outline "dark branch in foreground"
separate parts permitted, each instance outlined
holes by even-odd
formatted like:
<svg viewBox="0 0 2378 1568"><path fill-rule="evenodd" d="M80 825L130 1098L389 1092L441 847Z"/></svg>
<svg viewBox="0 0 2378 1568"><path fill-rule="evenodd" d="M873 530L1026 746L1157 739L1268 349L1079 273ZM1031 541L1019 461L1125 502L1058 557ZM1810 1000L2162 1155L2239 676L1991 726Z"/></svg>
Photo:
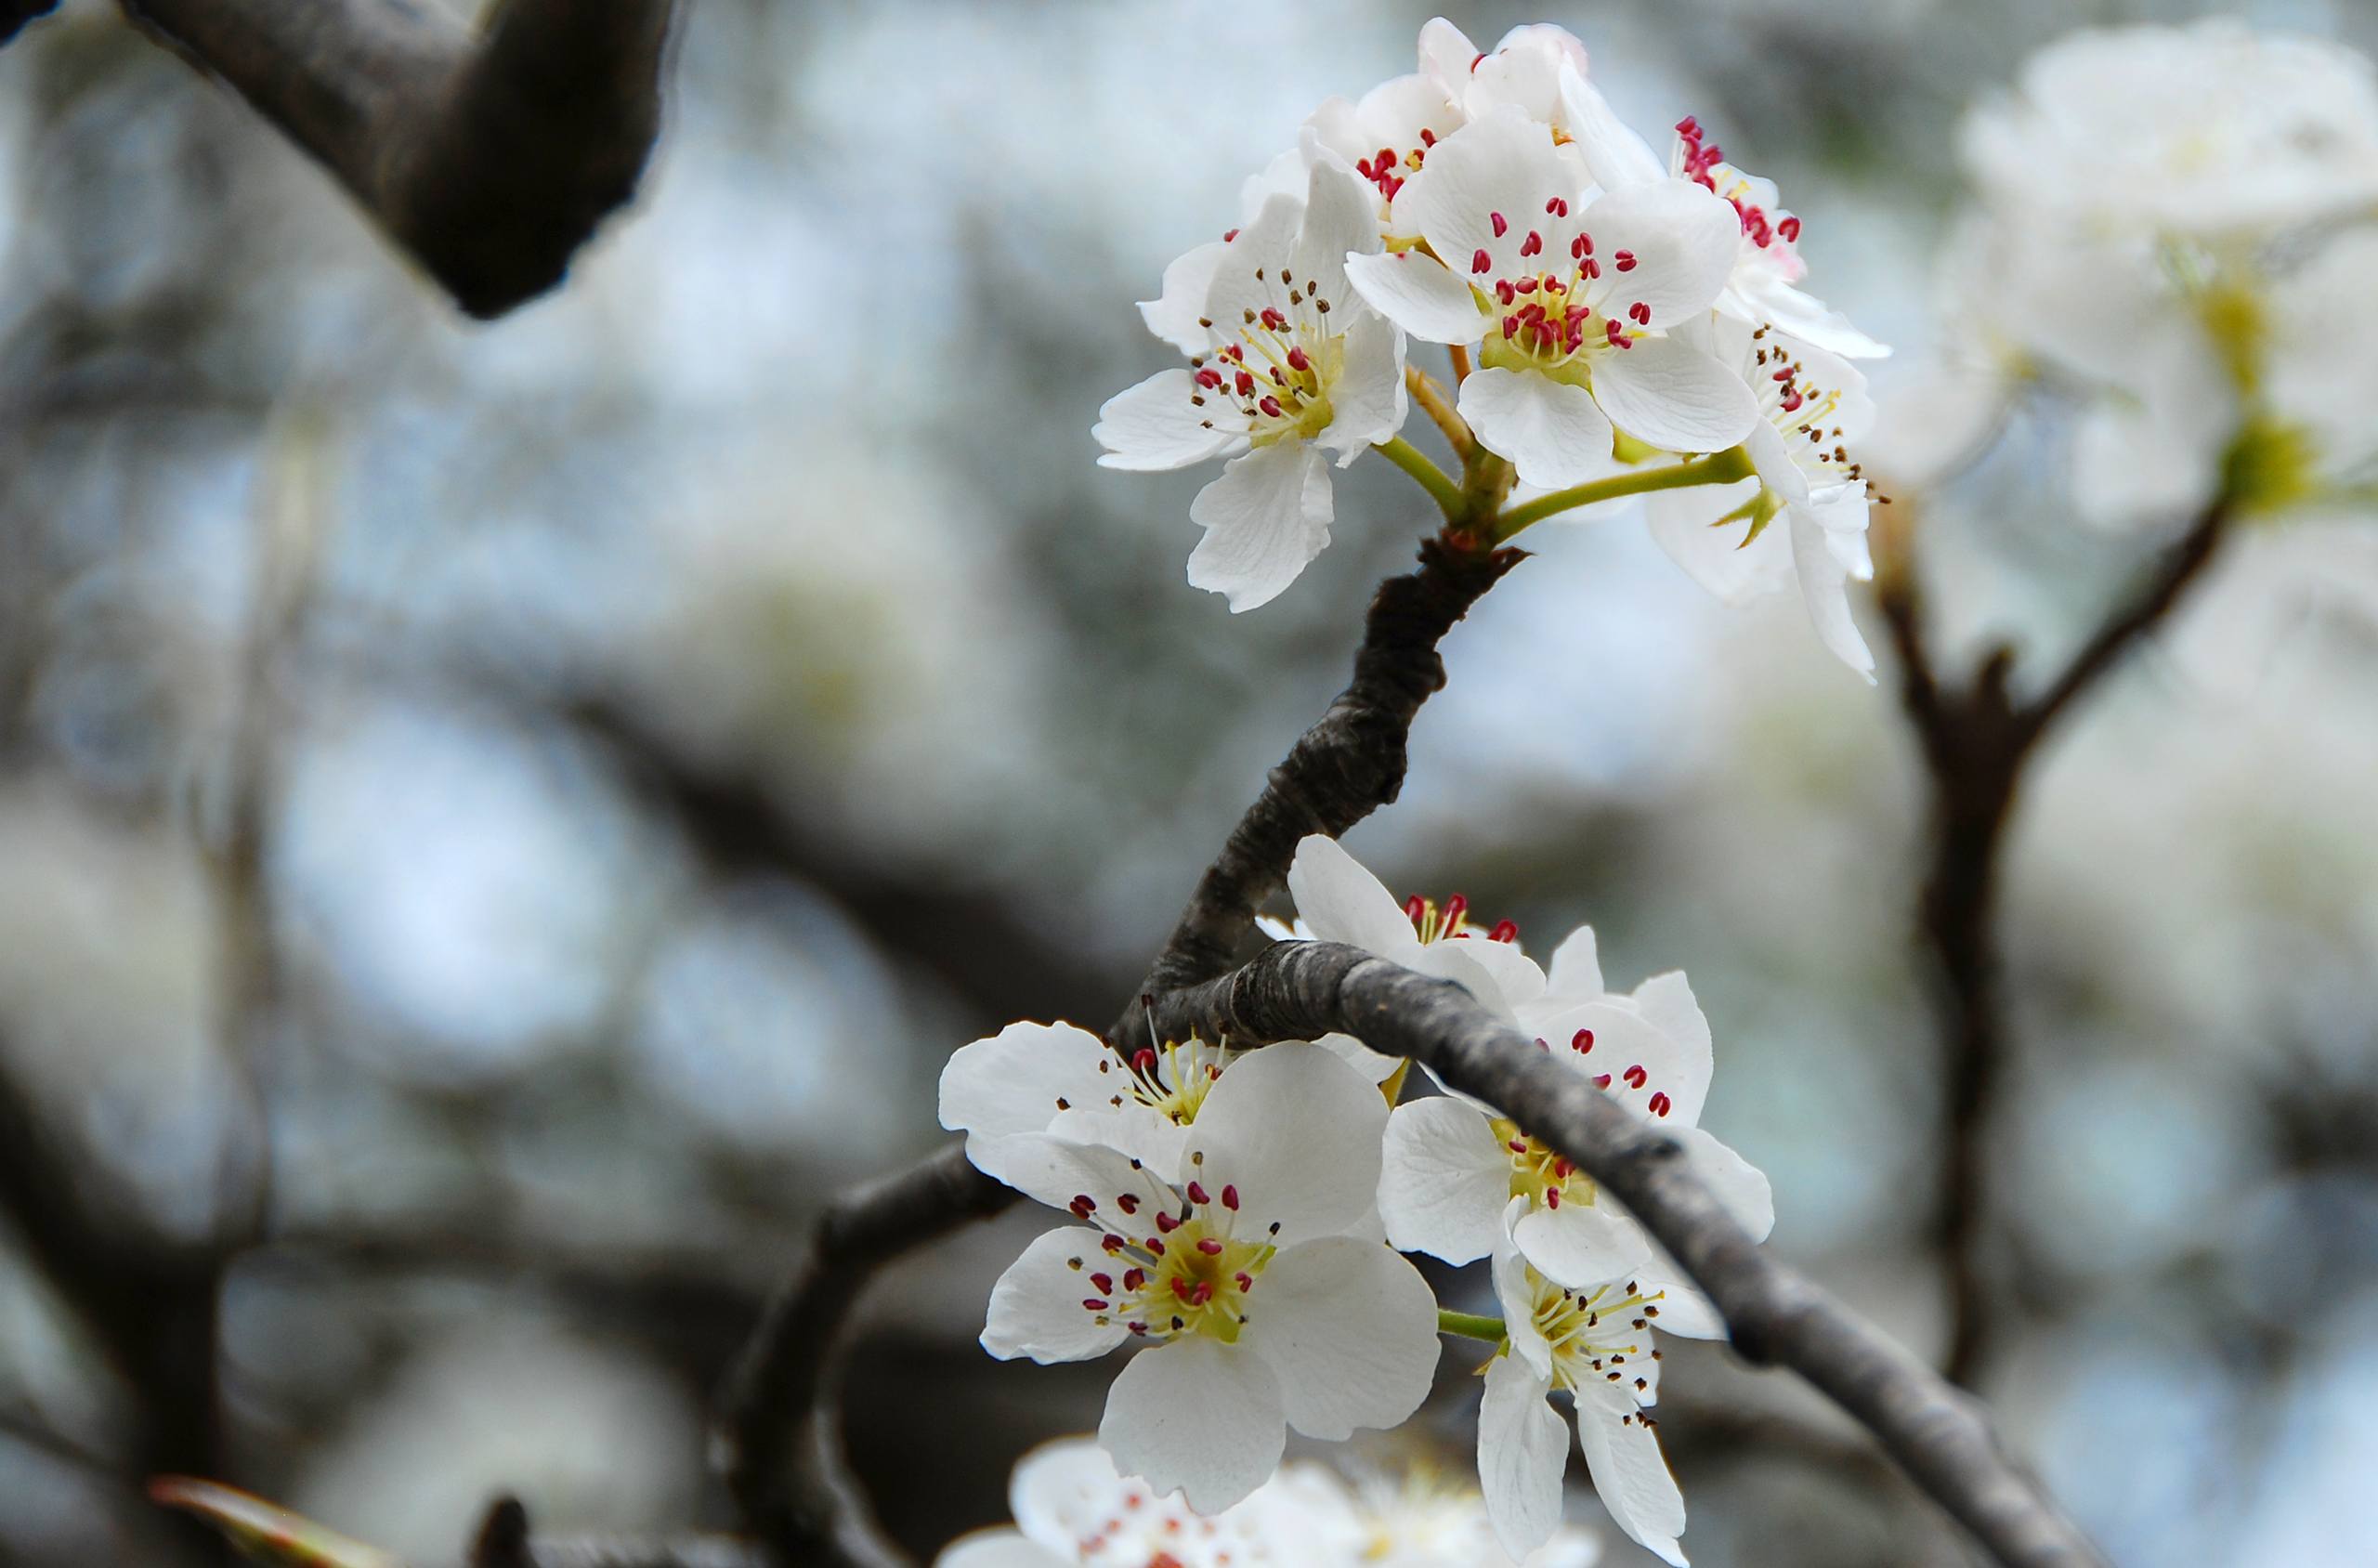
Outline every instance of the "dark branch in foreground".
<svg viewBox="0 0 2378 1568"><path fill-rule="evenodd" d="M504 1496L490 1507L481 1523L467 1568L764 1568L764 1560L755 1544L727 1536L697 1536L667 1540L634 1537L533 1537L526 1510L516 1498Z"/></svg>
<svg viewBox="0 0 2378 1568"><path fill-rule="evenodd" d="M811 1247L765 1311L723 1400L718 1445L727 1483L752 1530L783 1562L824 1562L849 1568L895 1568L906 1559L883 1535L843 1459L833 1376L850 1312L877 1268L890 1259L1009 1206L1017 1195L975 1170L956 1145L914 1167L835 1201L819 1222ZM1250 930L1257 904L1282 886L1298 841L1308 832L1339 833L1395 797L1404 777L1409 728L1420 706L1445 680L1436 644L1524 553L1514 550L1475 555L1433 540L1423 544L1418 571L1382 582L1368 612L1351 685L1297 742L1234 831L1153 967L1150 986L1176 987L1221 973ZM1138 1028L1136 1002L1117 1032Z"/></svg>
<svg viewBox="0 0 2378 1568"><path fill-rule="evenodd" d="M1930 850L1920 916L1924 940L1936 958L1944 1052L1945 1169L1933 1226L1948 1272L1952 1335L1943 1367L1951 1380L1970 1386L1986 1363L1992 1295L1980 1254L1985 1230L1985 1144L2006 1050L1999 955L1993 933L2000 853L2025 768L2053 723L2169 613L2216 553L2226 513L2210 509L2036 698L2019 704L2008 694L2013 651L2002 646L1985 658L1967 686L1951 688L1937 674L1928 648L1921 600L1909 562L1888 563L1877 595L1898 654L1901 703L1919 738L1931 792Z"/></svg>
<svg viewBox="0 0 2378 1568"><path fill-rule="evenodd" d="M1235 973L1156 1002L1163 1031L1249 1042L1311 1039L1337 1030L1353 1034L1375 1048L1424 1062L1449 1084L1495 1104L1578 1165L1627 1207L1720 1308L1735 1348L1754 1363L1793 1368L1871 1431L1886 1453L2006 1568L2103 1568L2097 1551L2005 1457L1979 1405L1939 1378L1922 1361L1761 1248L1684 1167L1680 1147L1543 1052L1461 989L1339 944L1280 943Z"/></svg>
<svg viewBox="0 0 2378 1568"><path fill-rule="evenodd" d="M1224 973L1248 934L1260 905L1282 887L1298 841L1313 832L1336 838L1398 795L1406 769L1409 729L1422 703L1445 683L1436 647L1446 633L1525 553L1513 548L1474 555L1432 540L1423 544L1421 570L1383 583L1370 607L1352 683L1272 773L1261 794L1238 823L1204 875L1142 986L1142 994L1158 995ZM1109 1033L1109 1039L1131 1039L1139 1030L1136 1001Z"/></svg>
<svg viewBox="0 0 2378 1568"><path fill-rule="evenodd" d="M555 286L600 220L632 197L660 125L660 85L673 0L504 0L478 37L436 5L385 0L122 0L127 13L205 72L225 82L340 180L367 212L472 316L493 319ZM6 41L11 11L25 0L0 0L0 41Z"/></svg>

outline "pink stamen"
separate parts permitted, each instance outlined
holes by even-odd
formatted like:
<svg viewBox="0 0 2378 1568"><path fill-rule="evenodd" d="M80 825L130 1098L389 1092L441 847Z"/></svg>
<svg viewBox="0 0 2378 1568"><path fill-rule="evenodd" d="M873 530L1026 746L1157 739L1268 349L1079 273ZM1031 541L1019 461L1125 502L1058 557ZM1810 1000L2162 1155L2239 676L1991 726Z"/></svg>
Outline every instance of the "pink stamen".
<svg viewBox="0 0 2378 1568"><path fill-rule="evenodd" d="M1595 1043L1594 1030L1588 1028L1579 1028L1573 1037L1572 1045L1574 1051L1581 1054L1590 1052Z"/></svg>
<svg viewBox="0 0 2378 1568"><path fill-rule="evenodd" d="M1649 1107L1656 1117L1665 1117L1669 1115L1672 1108L1672 1100L1664 1091L1653 1094L1649 1103Z"/></svg>
<svg viewBox="0 0 2378 1568"><path fill-rule="evenodd" d="M1490 223L1496 238L1502 238L1508 232L1508 224L1503 215L1498 212L1490 212Z"/></svg>
<svg viewBox="0 0 2378 1568"><path fill-rule="evenodd" d="M1491 256L1487 251L1482 248L1474 251L1470 268L1473 274L1483 274L1489 271L1493 265Z"/></svg>
<svg viewBox="0 0 2378 1568"><path fill-rule="evenodd" d="M1194 1203L1204 1205L1211 1201L1210 1196L1199 1182L1192 1179L1186 1189L1187 1194Z"/></svg>
<svg viewBox="0 0 2378 1568"><path fill-rule="evenodd" d="M1208 1237L1200 1240L1197 1244L1198 1251L1209 1256L1220 1256L1223 1250L1223 1243L1217 1238Z"/></svg>
<svg viewBox="0 0 2378 1568"><path fill-rule="evenodd" d="M1235 1184L1226 1184L1222 1192L1222 1200L1226 1209L1235 1211L1239 1208L1239 1196Z"/></svg>
<svg viewBox="0 0 2378 1568"><path fill-rule="evenodd" d="M1622 272L1631 271L1637 266L1637 258L1631 251L1620 250L1614 254L1614 262L1618 270Z"/></svg>

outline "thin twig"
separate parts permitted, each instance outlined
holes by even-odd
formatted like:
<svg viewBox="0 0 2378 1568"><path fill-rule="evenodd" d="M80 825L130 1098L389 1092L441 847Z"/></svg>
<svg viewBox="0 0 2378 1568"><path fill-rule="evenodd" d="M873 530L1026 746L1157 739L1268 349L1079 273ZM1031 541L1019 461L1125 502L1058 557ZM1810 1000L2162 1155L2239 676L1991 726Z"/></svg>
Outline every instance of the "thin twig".
<svg viewBox="0 0 2378 1568"><path fill-rule="evenodd" d="M2074 702L2168 615L2216 553L2227 514L2212 507L2034 699L2019 704L2008 693L2014 653L2003 646L1987 654L1967 684L1953 686L1940 675L1928 647L1923 601L1910 562L1891 561L1878 581L1878 600L1899 658L1901 702L1919 740L1930 782L1930 845L1920 914L1923 939L1936 960L1943 1045L1944 1168L1933 1224L1946 1271L1952 1329L1942 1366L1951 1380L1971 1387L1990 1355L1993 1291L1980 1254L1986 1233L1986 1149L2007 1047L1993 916L2003 843L2025 770L2044 737Z"/></svg>
<svg viewBox="0 0 2378 1568"><path fill-rule="evenodd" d="M495 318L555 285L600 220L632 198L660 125L660 90L673 0L504 0L478 36L438 6L399 0L122 0L126 13L208 74L225 82L328 170L467 313ZM11 31L0 9L0 42Z"/></svg>
<svg viewBox="0 0 2378 1568"><path fill-rule="evenodd" d="M1888 1455L2006 1568L2103 1568L2100 1554L2004 1455L1980 1405L1937 1376L1918 1358L1759 1247L1685 1166L1680 1146L1553 1059L1463 990L1339 944L1279 943L1234 973L1156 1001L1156 1015L1166 1031L1255 1042L1348 1032L1378 1049L1423 1062L1451 1085L1497 1106L1592 1176L1632 1212L1719 1307L1734 1347L1752 1362L1795 1369L1871 1432Z"/></svg>
<svg viewBox="0 0 2378 1568"><path fill-rule="evenodd" d="M811 1246L765 1311L723 1398L716 1453L748 1525L782 1561L881 1568L906 1561L883 1535L843 1457L833 1377L851 1308L882 1262L1012 1204L1015 1194L976 1171L954 1144L913 1168L838 1200L820 1220ZM1435 540L1423 544L1418 570L1382 582L1368 613L1352 682L1269 776L1264 790L1232 833L1153 968L1151 985L1178 986L1222 973L1251 930L1256 906L1282 885L1297 842L1308 832L1339 833L1396 796L1405 773L1409 729L1421 704L1444 683L1438 641L1524 553L1477 554ZM1116 1037L1138 1028L1136 1002Z"/></svg>

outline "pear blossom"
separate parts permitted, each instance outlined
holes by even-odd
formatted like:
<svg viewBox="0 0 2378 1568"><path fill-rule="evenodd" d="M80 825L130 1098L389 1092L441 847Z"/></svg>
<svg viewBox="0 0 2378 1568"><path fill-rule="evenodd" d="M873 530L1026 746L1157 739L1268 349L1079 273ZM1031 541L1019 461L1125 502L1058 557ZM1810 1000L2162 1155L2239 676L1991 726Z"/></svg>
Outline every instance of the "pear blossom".
<svg viewBox="0 0 2378 1568"><path fill-rule="evenodd" d="M1252 1052L1218 1077L1197 1113L1176 1183L1121 1151L1029 1131L997 1140L1000 1179L1076 1220L1036 1239L993 1287L981 1342L994 1357L1050 1363L1093 1359L1134 1340L1146 1341L1111 1386L1099 1439L1121 1470L1210 1515L1246 1498L1275 1471L1288 1427L1326 1441L1402 1422L1428 1394L1437 1353L1435 1298L1410 1262L1365 1234L1373 1219L1387 1106L1373 1086L1324 1049L1289 1043Z"/></svg>
<svg viewBox="0 0 2378 1568"><path fill-rule="evenodd" d="M988 1175L1007 1180L1005 1141L1022 1134L1049 1134L1077 1142L1102 1143L1142 1160L1167 1181L1186 1180L1181 1167L1196 1117L1233 1053L1195 1038L1180 1042L1149 1042L1126 1060L1095 1034L1067 1023L1044 1024L1016 1022L956 1052L943 1068L939 1086L939 1116L944 1128L967 1133L969 1159Z"/></svg>
<svg viewBox="0 0 2378 1568"><path fill-rule="evenodd" d="M1741 380L1670 331L1706 313L1726 285L1743 240L1739 217L1726 203L1691 181L1673 178L1605 194L1587 204L1576 176L1536 123L1506 105L1445 137L1395 196L1394 228L1420 235L1428 247L1349 256L1347 276L1372 306L1417 339L1481 346L1478 369L1463 380L1457 408L1483 445L1511 461L1522 483L1553 490L1612 473L1614 428L1657 449L1719 451L1744 438L1758 412Z"/></svg>
<svg viewBox="0 0 2378 1568"><path fill-rule="evenodd" d="M975 1533L950 1545L935 1560L935 1568L1228 1568L1275 1563L1300 1568L1311 1560L1299 1553L1297 1537L1281 1525L1291 1515L1273 1504L1285 1475L1234 1507L1208 1517L1196 1513L1178 1496L1160 1496L1141 1480L1122 1475L1104 1449L1084 1437L1046 1444L1018 1461L1008 1490L1013 1526Z"/></svg>
<svg viewBox="0 0 2378 1568"><path fill-rule="evenodd" d="M1591 1286L1646 1266L1657 1254L1643 1230L1582 1170L1496 1110L1464 1096L1450 1094L1410 1101L1393 1111L1386 1133L1378 1208L1392 1244L1460 1264L1488 1256L1509 1240L1535 1269L1564 1286ZM1546 990L1519 1010L1519 1021L1555 1059L1681 1143L1692 1169L1757 1239L1773 1227L1772 1194L1763 1174L1698 1125L1715 1065L1709 1027L1681 971L1649 979L1627 996L1604 991L1591 927L1580 927L1556 950Z"/></svg>
<svg viewBox="0 0 2378 1568"><path fill-rule="evenodd" d="M2378 77L2366 59L2332 42L2261 34L2230 19L2213 19L2182 27L2139 26L2078 31L2031 58L2016 89L1969 115L1960 143L1966 166L1986 195L2038 232L2044 225L2064 225L2090 236L2183 235L2219 242L2369 213L2378 199Z"/></svg>
<svg viewBox="0 0 2378 1568"><path fill-rule="evenodd" d="M1741 482L1658 492L1646 499L1653 537L1697 581L1729 605L1796 583L1827 649L1871 681L1875 661L1849 612L1846 582L1873 575L1865 542L1869 496L1862 471L1847 444L1863 437L1874 417L1863 376L1845 359L1774 330L1720 315L1709 329L1718 359L1735 366L1757 399L1763 417L1743 444L1755 474ZM1769 523L1780 510L1786 528L1770 531Z"/></svg>
<svg viewBox="0 0 2378 1568"><path fill-rule="evenodd" d="M1190 515L1207 532L1189 558L1189 581L1226 595L1234 612L1253 608L1278 595L1327 543L1334 507L1326 452L1342 467L1400 429L1406 412L1402 334L1348 289L1347 258L1380 249L1369 192L1352 173L1324 161L1311 167L1303 199L1274 194L1250 222L1216 247L1202 247L1169 268L1164 295L1143 308L1152 329L1192 357L1189 368L1162 372L1106 402L1093 429L1104 466L1132 471L1164 471L1227 458L1222 475L1199 492ZM1185 320L1182 301L1203 281L1203 307Z"/></svg>
<svg viewBox="0 0 2378 1568"><path fill-rule="evenodd" d="M1297 1530L1304 1562L1336 1568L1589 1568L1601 1558L1601 1541L1591 1531L1563 1523L1540 1547L1516 1561L1501 1548L1479 1489L1424 1462L1397 1474L1358 1472L1352 1482L1317 1464L1291 1464L1261 1495L1278 1528Z"/></svg>
<svg viewBox="0 0 2378 1568"><path fill-rule="evenodd" d="M1529 1266L1515 1249L1504 1248L1494 1257L1494 1283L1504 1312L1506 1341L1485 1366L1478 1445L1481 1482L1487 1509L1504 1551L1518 1557L1548 1540L1558 1525L1569 1443L1548 1395L1561 1391L1574 1395L1575 1426L1593 1484L1612 1520L1630 1538L1672 1565L1687 1562L1677 1540L1686 1525L1683 1500L1660 1452L1647 1407L1656 1402L1660 1355L1653 1328L1700 1337L1722 1333L1722 1325L1701 1300L1646 1273L1584 1289L1561 1287Z"/></svg>

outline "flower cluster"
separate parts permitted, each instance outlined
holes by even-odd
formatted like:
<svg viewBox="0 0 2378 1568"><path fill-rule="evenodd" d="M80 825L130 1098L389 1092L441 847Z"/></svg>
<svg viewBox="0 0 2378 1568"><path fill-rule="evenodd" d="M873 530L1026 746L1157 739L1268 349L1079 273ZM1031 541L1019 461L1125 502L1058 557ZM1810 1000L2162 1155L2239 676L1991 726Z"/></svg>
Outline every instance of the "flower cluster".
<svg viewBox="0 0 2378 1568"><path fill-rule="evenodd" d="M2014 90L1978 109L1966 123L1962 148L1977 197L1953 233L1943 269L1945 339L1941 366L1905 400L1892 444L1895 473L1924 481L1958 468L1983 447L2018 393L2036 386L2078 399L2084 409L2071 454L2075 507L2087 518L2114 527L2158 527L2220 503L2240 516L2368 503L2378 484L2378 321L2360 297L2378 255L2378 76L2365 59L2337 45L2259 34L2231 20L2080 32L2033 58Z"/></svg>
<svg viewBox="0 0 2378 1568"><path fill-rule="evenodd" d="M1290 1563L1296 1568L1591 1568L1600 1556L1598 1540L1581 1529L1562 1528L1518 1565L1498 1548L1477 1492L1420 1470L1397 1478L1372 1474L1351 1485L1332 1470L1309 1462L1291 1463L1242 1501L1217 1514L1199 1515L1120 1472L1092 1441L1067 1438L1045 1445L1024 1457L1012 1475L1009 1500L1014 1526L980 1532L953 1544L937 1558L935 1568L1258 1568Z"/></svg>
<svg viewBox="0 0 2378 1568"><path fill-rule="evenodd" d="M1327 1441L1402 1423L1431 1392L1442 1327L1487 1340L1477 1450L1483 1518L1505 1556L1526 1559L1558 1534L1569 1441L1549 1396L1569 1395L1588 1472L1614 1522L1637 1542L1679 1564L1683 1508L1646 1411L1657 1396L1660 1332L1703 1338L1723 1332L1717 1313L1640 1225L1584 1172L1494 1107L1451 1090L1414 1095L1400 1065L1345 1037L1235 1052L1195 1039L1118 1051L1070 1025L1018 1024L956 1052L941 1078L941 1114L980 1169L1072 1218L1030 1244L992 1289L982 1343L996 1356L1065 1363L1137 1347L1111 1388L1098 1442L1123 1475L1145 1482L1142 1502L1090 1509L1130 1524L1169 1516L1153 1500L1176 1491L1202 1522L1161 1526L1216 1541L1273 1528L1287 1429ZM1682 973L1662 974L1622 995L1605 988L1590 928L1572 933L1539 967L1508 921L1473 926L1466 900L1397 899L1338 844L1316 835L1300 844L1288 879L1300 917L1275 935L1342 942L1462 986L1561 1064L1677 1141L1693 1172L1756 1237L1773 1223L1766 1179L1698 1125L1714 1065L1709 1028ZM1500 1317L1443 1313L1406 1251L1461 1264L1488 1260ZM1106 1563L1089 1545L1124 1527L1036 1529L1022 1499L1016 1516L1035 1551L1080 1549L1077 1561Z"/></svg>
<svg viewBox="0 0 2378 1568"><path fill-rule="evenodd" d="M1276 597L1327 543L1334 515L1330 473L1375 448L1415 476L1445 510L1449 534L1491 546L1542 517L1618 496L1653 493L1655 537L1690 573L1729 601L1797 582L1826 647L1862 673L1874 663L1847 610L1847 580L1867 574L1867 484L1851 450L1871 415L1854 358L1887 351L1802 290L1801 219L1783 208L1772 186L1729 164L1695 118L1679 121L1666 160L1615 117L1588 75L1584 47L1557 27L1522 27L1485 52L1441 18L1422 29L1418 72L1316 110L1293 150L1247 183L1238 224L1175 261L1143 312L1151 331L1189 358L1109 400L1093 432L1107 467L1152 471L1226 460L1191 508L1205 534L1189 559L1189 580L1247 610ZM1458 482L1400 436L1414 403L1439 424L1462 469ZM1408 358L1413 341L1445 346L1453 395Z"/></svg>

